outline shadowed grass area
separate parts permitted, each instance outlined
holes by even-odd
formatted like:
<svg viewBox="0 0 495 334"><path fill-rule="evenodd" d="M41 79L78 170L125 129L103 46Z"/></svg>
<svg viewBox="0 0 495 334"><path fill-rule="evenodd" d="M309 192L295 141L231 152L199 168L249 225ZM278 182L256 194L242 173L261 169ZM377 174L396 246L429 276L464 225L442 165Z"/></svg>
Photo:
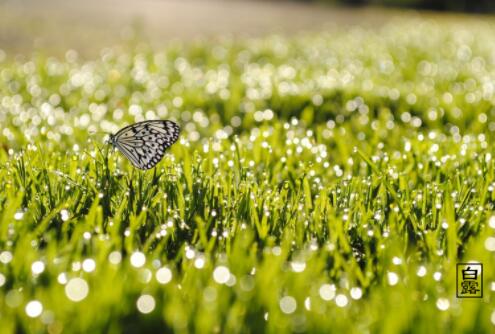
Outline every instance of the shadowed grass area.
<svg viewBox="0 0 495 334"><path fill-rule="evenodd" d="M288 38L276 36L233 42L175 44L162 51L143 46L103 50L99 58L83 62L73 50L63 60L36 54L24 62L8 58L0 64L0 116L1 128L0 173L0 332L105 332L357 332L491 332L494 324L493 269L495 242L493 139L495 129L494 88L494 27L486 23L452 24L418 20L397 22L375 31L355 29ZM155 118L176 120L182 127L182 135L157 168L147 172L138 171L104 143L102 132L113 132L131 122ZM485 263L483 299L456 299L456 262L477 261Z"/></svg>

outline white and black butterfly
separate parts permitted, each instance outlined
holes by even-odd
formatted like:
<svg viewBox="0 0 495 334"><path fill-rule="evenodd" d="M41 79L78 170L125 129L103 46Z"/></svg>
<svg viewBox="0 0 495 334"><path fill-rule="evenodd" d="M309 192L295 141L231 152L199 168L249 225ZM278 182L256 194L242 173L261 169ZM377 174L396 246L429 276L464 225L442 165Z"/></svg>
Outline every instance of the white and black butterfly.
<svg viewBox="0 0 495 334"><path fill-rule="evenodd" d="M180 127L175 122L168 120L150 120L133 124L123 128L113 135L110 135L109 142L123 153L131 162L135 167L144 170L152 168L163 158L166 149L176 142L179 137Z"/></svg>

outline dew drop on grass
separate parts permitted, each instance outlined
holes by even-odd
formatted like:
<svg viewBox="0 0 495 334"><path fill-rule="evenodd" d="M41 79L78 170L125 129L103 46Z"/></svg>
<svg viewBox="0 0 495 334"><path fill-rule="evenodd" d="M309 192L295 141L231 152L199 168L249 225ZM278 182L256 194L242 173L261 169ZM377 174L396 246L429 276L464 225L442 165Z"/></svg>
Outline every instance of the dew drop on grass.
<svg viewBox="0 0 495 334"><path fill-rule="evenodd" d="M189 247L187 247L186 250L185 255L187 259L193 259L195 257L195 253L194 249L193 249Z"/></svg>
<svg viewBox="0 0 495 334"><path fill-rule="evenodd" d="M348 305L348 301L349 301L347 297L343 294L340 294L335 297L335 302L338 307L344 307Z"/></svg>
<svg viewBox="0 0 495 334"><path fill-rule="evenodd" d="M282 251L281 247L277 246L276 246L272 248L272 253L276 256L280 256L282 252Z"/></svg>
<svg viewBox="0 0 495 334"><path fill-rule="evenodd" d="M161 267L163 268L158 269L155 275L156 280L161 284L165 284L169 283L172 279L172 273L170 269L166 267Z"/></svg>
<svg viewBox="0 0 495 334"><path fill-rule="evenodd" d="M495 229L495 216L491 216L489 219L489 226L493 229Z"/></svg>
<svg viewBox="0 0 495 334"><path fill-rule="evenodd" d="M62 209L60 212L60 214L62 221L67 221L69 218L69 211L66 209Z"/></svg>
<svg viewBox="0 0 495 334"><path fill-rule="evenodd" d="M153 268L157 269L161 267L161 261L158 259L154 259L152 262L152 264Z"/></svg>
<svg viewBox="0 0 495 334"><path fill-rule="evenodd" d="M194 266L198 269L202 269L204 267L205 263L205 259L203 257L200 257L196 258L194 262Z"/></svg>
<svg viewBox="0 0 495 334"><path fill-rule="evenodd" d="M152 295L144 294L146 295L141 295L138 299L136 303L137 308L141 313L146 314L151 313L155 308L156 302L155 304L155 300Z"/></svg>
<svg viewBox="0 0 495 334"><path fill-rule="evenodd" d="M224 284L228 281L230 276L230 272L228 268L224 266L220 266L216 267L213 273L213 277L216 282L220 284Z"/></svg>
<svg viewBox="0 0 495 334"><path fill-rule="evenodd" d="M387 275L387 277L389 285L393 286L397 284L399 280L399 276L396 273L392 272L388 272Z"/></svg>
<svg viewBox="0 0 495 334"><path fill-rule="evenodd" d="M311 298L309 297L307 297L304 302L304 307L305 305L306 310L311 311Z"/></svg>
<svg viewBox="0 0 495 334"><path fill-rule="evenodd" d="M0 262L4 263L2 264L7 264L12 261L13 257L12 253L9 251L2 251L0 254Z"/></svg>
<svg viewBox="0 0 495 334"><path fill-rule="evenodd" d="M69 280L67 284L65 286L65 291L67 298L74 302L78 302L81 301L86 298L89 292L89 287L87 283L84 279L77 277Z"/></svg>
<svg viewBox="0 0 495 334"><path fill-rule="evenodd" d="M484 245L487 250L491 252L495 252L495 237L488 237L485 241Z"/></svg>
<svg viewBox="0 0 495 334"><path fill-rule="evenodd" d="M68 282L68 278L66 273L64 272L62 273L61 273L57 276L57 280L60 284L64 285Z"/></svg>
<svg viewBox="0 0 495 334"><path fill-rule="evenodd" d="M14 214L14 219L19 221L20 220L23 218L24 214L24 212L20 210L18 211Z"/></svg>
<svg viewBox="0 0 495 334"><path fill-rule="evenodd" d="M206 302L213 302L216 300L217 296L217 292L215 288L210 286L209 286L205 288L203 292L203 297Z"/></svg>
<svg viewBox="0 0 495 334"><path fill-rule="evenodd" d="M292 271L299 273L304 271L306 267L306 263L301 261L293 261L295 262L291 262L291 265Z"/></svg>
<svg viewBox="0 0 495 334"><path fill-rule="evenodd" d="M138 277L140 282L146 284L150 282L153 276L151 270L150 270L146 268L140 270L139 273Z"/></svg>
<svg viewBox="0 0 495 334"><path fill-rule="evenodd" d="M249 275L244 275L240 280L240 287L242 290L247 292L252 290L254 287L255 283L253 278Z"/></svg>
<svg viewBox="0 0 495 334"><path fill-rule="evenodd" d="M231 274L230 274L228 279L226 283L224 284L230 287L234 286L235 285L237 281L235 275Z"/></svg>
<svg viewBox="0 0 495 334"><path fill-rule="evenodd" d="M297 303L294 297L290 296L285 296L280 299L279 304L281 311L286 314L291 314L295 312L297 308Z"/></svg>
<svg viewBox="0 0 495 334"><path fill-rule="evenodd" d="M331 300L335 297L336 293L336 289L335 285L331 284L323 284L319 289L319 294L322 299L326 301L330 301Z"/></svg>
<svg viewBox="0 0 495 334"><path fill-rule="evenodd" d="M72 271L78 272L77 271L81 270L81 263L78 261L76 261L71 264Z"/></svg>
<svg viewBox="0 0 495 334"><path fill-rule="evenodd" d="M449 309L450 305L450 303L448 299L444 298L439 298L436 303L437 308L442 311L445 311Z"/></svg>
<svg viewBox="0 0 495 334"><path fill-rule="evenodd" d="M350 291L351 298L357 300L361 298L362 296L362 289L358 287L352 287Z"/></svg>
<svg viewBox="0 0 495 334"><path fill-rule="evenodd" d="M41 322L46 325L49 325L53 323L55 318L55 316L53 312L49 310L45 310L41 315Z"/></svg>
<svg viewBox="0 0 495 334"><path fill-rule="evenodd" d="M94 260L92 259L85 259L82 263L82 269L86 272L92 272L95 270L96 266L96 264Z"/></svg>
<svg viewBox="0 0 495 334"><path fill-rule="evenodd" d="M34 261L31 266L31 270L33 274L34 275L38 275L42 273L45 269L45 264L41 261Z"/></svg>
<svg viewBox="0 0 495 334"><path fill-rule="evenodd" d="M144 266L145 262L146 262L146 258L144 254L144 253L137 251L133 253L130 258L131 265L136 268L140 268L140 267Z"/></svg>
<svg viewBox="0 0 495 334"><path fill-rule="evenodd" d="M422 277L423 277L427 274L427 270L425 266L420 266L417 271L417 276Z"/></svg>
<svg viewBox="0 0 495 334"><path fill-rule="evenodd" d="M119 264L121 262L122 258L122 256L120 252L116 251L112 251L109 255L108 258L109 262L115 265Z"/></svg>
<svg viewBox="0 0 495 334"><path fill-rule="evenodd" d="M36 318L36 317L40 316L43 310L43 305L37 300L33 300L29 302L28 302L25 308L25 311L28 316L32 318Z"/></svg>
<svg viewBox="0 0 495 334"><path fill-rule="evenodd" d="M5 301L8 307L13 308L20 306L21 302L22 304L23 297L22 292L21 292L17 290L11 290L6 294L5 299Z"/></svg>

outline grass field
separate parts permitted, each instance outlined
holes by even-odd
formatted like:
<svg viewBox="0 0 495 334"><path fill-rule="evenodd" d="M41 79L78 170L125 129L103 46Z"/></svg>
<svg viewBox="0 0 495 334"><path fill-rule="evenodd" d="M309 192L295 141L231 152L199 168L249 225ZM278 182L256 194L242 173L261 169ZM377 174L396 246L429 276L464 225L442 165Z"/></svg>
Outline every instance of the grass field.
<svg viewBox="0 0 495 334"><path fill-rule="evenodd" d="M88 60L69 50L64 58L51 58L38 53L23 59L0 53L0 333L154 333L162 332L239 333L282 332L341 333L486 333L495 331L495 272L492 266L495 256L495 171L493 146L495 138L495 25L486 23L403 20L376 30L352 29L291 37L175 43L160 51L139 43L102 50L100 57ZM105 134L143 119L172 119L181 125L183 134L156 169L144 173L133 168L120 153L105 145ZM482 299L456 299L456 262L476 261L484 263L484 293Z"/></svg>

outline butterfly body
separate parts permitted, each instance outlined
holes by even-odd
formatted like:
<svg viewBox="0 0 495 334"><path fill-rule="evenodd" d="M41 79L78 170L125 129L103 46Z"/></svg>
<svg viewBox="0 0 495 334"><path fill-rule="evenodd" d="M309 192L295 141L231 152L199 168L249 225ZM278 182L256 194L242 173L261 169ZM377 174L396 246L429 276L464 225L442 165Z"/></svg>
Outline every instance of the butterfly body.
<svg viewBox="0 0 495 334"><path fill-rule="evenodd" d="M126 156L135 167L144 170L152 168L162 159L165 153L166 149L176 142L179 136L180 128L175 122L167 120L150 120L136 123L123 128L109 137L109 142Z"/></svg>

